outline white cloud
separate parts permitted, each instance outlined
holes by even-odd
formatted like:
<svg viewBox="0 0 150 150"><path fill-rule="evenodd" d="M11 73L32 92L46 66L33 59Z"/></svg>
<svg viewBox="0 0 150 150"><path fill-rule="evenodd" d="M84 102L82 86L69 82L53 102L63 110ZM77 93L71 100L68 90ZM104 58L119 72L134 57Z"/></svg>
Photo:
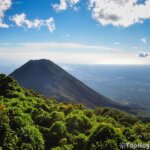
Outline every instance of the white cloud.
<svg viewBox="0 0 150 150"><path fill-rule="evenodd" d="M141 49L141 47L135 46L130 47L133 49L137 49L137 50Z"/></svg>
<svg viewBox="0 0 150 150"><path fill-rule="evenodd" d="M144 43L142 44L147 44L147 39L148 38L145 37L141 38L141 41Z"/></svg>
<svg viewBox="0 0 150 150"><path fill-rule="evenodd" d="M44 59L49 59L57 63L70 64L150 64L150 59L142 59L136 56L135 52L128 52L117 50L114 51L114 49L110 47L106 47L98 45L90 45L78 43L67 43L54 42L50 43L1 43L0 46L0 62L8 63L9 61L9 65L12 64L17 64L17 66L20 62L20 65L31 59L41 59L46 58Z"/></svg>
<svg viewBox="0 0 150 150"><path fill-rule="evenodd" d="M140 57L146 57L150 56L150 54L147 52L141 52L137 55Z"/></svg>
<svg viewBox="0 0 150 150"><path fill-rule="evenodd" d="M51 49L71 49L69 50L74 49L80 49L84 50L84 49L92 51L92 50L107 51L117 52L118 51L122 51L121 49L117 49L115 48L109 47L98 45L92 45L77 43L69 43L53 42L47 42L43 43L17 43L18 46L23 46L27 48L28 49L32 47L34 50L34 48L37 49L44 49L42 48Z"/></svg>
<svg viewBox="0 0 150 150"><path fill-rule="evenodd" d="M26 18L26 14L22 13L23 14L17 14L11 17L10 20L15 22L18 27L33 28L39 29L43 26L47 26L50 32L52 32L56 29L54 19L52 17L48 19L44 20L39 19L29 20Z"/></svg>
<svg viewBox="0 0 150 150"><path fill-rule="evenodd" d="M11 0L0 0L0 28L8 28L9 26L3 22L4 14L5 16L5 11L9 9L10 8L12 3Z"/></svg>
<svg viewBox="0 0 150 150"><path fill-rule="evenodd" d="M141 23L146 19L150 19L150 0L145 0L145 3L139 3L139 0L89 0L89 8L92 12L92 17L96 20L101 24L103 25L107 25L111 24L114 26L118 26L127 27L132 25L136 23Z"/></svg>
<svg viewBox="0 0 150 150"><path fill-rule="evenodd" d="M120 51L114 51L114 49L96 45L91 45L75 43L64 43L55 42L51 43L17 43L13 44L7 43L2 44L2 47L0 44L0 62L13 62L10 64L22 62L23 63L31 59L43 59L41 58L49 59L57 63L80 64L138 64L143 63L143 64L148 60L146 59L141 59L137 57L135 57L135 54L131 54L126 52Z"/></svg>
<svg viewBox="0 0 150 150"><path fill-rule="evenodd" d="M70 7L71 8L75 9L73 10L78 10L77 6L75 5L78 4L80 0L60 0L60 3L58 4L52 4L52 6L57 12L65 10Z"/></svg>

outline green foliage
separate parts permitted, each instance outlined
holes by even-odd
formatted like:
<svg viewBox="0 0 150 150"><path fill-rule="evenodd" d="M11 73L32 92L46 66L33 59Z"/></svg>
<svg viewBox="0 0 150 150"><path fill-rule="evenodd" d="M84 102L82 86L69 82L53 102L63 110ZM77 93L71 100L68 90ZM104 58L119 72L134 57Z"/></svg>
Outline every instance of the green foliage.
<svg viewBox="0 0 150 150"><path fill-rule="evenodd" d="M49 134L50 139L49 139L51 143L50 145L51 147L56 146L63 143L65 141L62 141L62 139L65 140L62 138L66 137L66 133L67 133L66 127L64 123L60 121L55 122L52 126L51 126Z"/></svg>
<svg viewBox="0 0 150 150"><path fill-rule="evenodd" d="M73 146L71 144L69 145L65 145L56 147L51 149L52 150L73 150Z"/></svg>
<svg viewBox="0 0 150 150"><path fill-rule="evenodd" d="M69 132L74 134L83 133L87 134L88 133L88 129L89 131L92 127L92 123L88 117L81 111L79 110L74 110L76 111L72 111L68 116L66 120L66 122L67 128Z"/></svg>
<svg viewBox="0 0 150 150"><path fill-rule="evenodd" d="M116 110L118 109L102 108L96 108L98 109L94 109L96 110L94 111L96 115L100 115L105 117L109 117L113 118L118 122L123 125L127 126L131 126L137 123L138 121L138 120L134 115L128 114L122 111Z"/></svg>
<svg viewBox="0 0 150 150"><path fill-rule="evenodd" d="M13 150L115 150L119 149L119 144L122 142L131 142L150 143L150 123L144 123L132 115L115 109L105 108L101 107L94 110L87 109L86 107L81 104L58 103L53 99L49 99L44 97L38 93L31 90L22 89L15 80L5 75L0 75L0 149Z"/></svg>
<svg viewBox="0 0 150 150"><path fill-rule="evenodd" d="M87 138L88 139L86 135L84 134L79 134L77 137L76 135L73 141L73 145L75 150L79 150L84 148L87 142Z"/></svg>
<svg viewBox="0 0 150 150"><path fill-rule="evenodd" d="M106 149L113 149L115 150L117 145L122 142L125 141L125 140L120 130L116 128L115 129L112 125L105 123L100 123L99 125L94 131L91 135L88 142L86 149L97 149L95 150L103 149L101 150Z"/></svg>
<svg viewBox="0 0 150 150"><path fill-rule="evenodd" d="M133 142L138 138L135 136L137 136L134 130L129 128L125 128L123 131L123 135L125 136L128 141Z"/></svg>

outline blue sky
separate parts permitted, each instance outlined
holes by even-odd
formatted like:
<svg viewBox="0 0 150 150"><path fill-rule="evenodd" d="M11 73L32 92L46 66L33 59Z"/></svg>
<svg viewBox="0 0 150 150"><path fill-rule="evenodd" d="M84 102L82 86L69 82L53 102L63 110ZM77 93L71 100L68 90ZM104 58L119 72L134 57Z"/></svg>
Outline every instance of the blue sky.
<svg viewBox="0 0 150 150"><path fill-rule="evenodd" d="M0 0L0 63L3 64L20 64L30 59L38 59L43 58L50 59L58 63L81 64L149 64L150 62L149 53L150 43L150 0L133 0L129 1L123 0L119 1L115 0L110 1L108 0L45 0Z"/></svg>

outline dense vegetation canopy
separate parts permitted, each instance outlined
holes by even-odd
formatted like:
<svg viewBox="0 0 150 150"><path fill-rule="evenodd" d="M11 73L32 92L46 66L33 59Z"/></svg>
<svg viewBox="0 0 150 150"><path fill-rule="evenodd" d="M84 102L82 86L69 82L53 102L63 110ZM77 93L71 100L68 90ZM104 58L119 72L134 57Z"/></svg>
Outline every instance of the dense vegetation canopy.
<svg viewBox="0 0 150 150"><path fill-rule="evenodd" d="M22 89L15 80L2 74L0 76L0 148L6 150L115 150L120 149L120 143L124 142L135 143L150 143L150 123L144 123L132 115L115 109L105 108L97 108L93 110L88 109L81 104L57 103L54 99L50 99L46 98L39 94L31 90Z"/></svg>

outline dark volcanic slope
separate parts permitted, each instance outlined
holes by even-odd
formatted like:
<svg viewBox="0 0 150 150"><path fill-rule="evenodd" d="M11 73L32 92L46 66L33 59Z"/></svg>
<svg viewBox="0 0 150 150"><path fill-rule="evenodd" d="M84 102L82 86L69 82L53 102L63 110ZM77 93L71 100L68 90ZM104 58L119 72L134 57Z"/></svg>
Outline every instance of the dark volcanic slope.
<svg viewBox="0 0 150 150"><path fill-rule="evenodd" d="M59 101L64 101L82 103L88 106L88 107L99 106L108 106L113 107L120 108L121 106L105 97L93 90L77 79L52 62L48 60L43 59L41 60L31 60L16 70L12 73L10 75L18 81L22 87L33 89L40 92L46 96L55 98Z"/></svg>

